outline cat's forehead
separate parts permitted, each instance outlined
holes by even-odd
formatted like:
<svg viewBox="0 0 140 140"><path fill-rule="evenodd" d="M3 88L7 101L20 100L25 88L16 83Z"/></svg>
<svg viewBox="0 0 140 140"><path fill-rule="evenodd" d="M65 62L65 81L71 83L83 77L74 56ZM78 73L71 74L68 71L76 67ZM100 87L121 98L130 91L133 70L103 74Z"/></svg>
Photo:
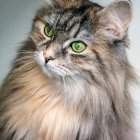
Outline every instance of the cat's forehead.
<svg viewBox="0 0 140 140"><path fill-rule="evenodd" d="M81 27L83 24L84 22L84 24L89 23L89 21L87 17L85 16L80 15L76 15L70 11L66 11L68 12L61 12L61 13L59 12L53 13L50 15L49 16L47 15L43 18L45 18L45 22L46 20L50 25L54 26L58 29L64 28L62 29L68 30L73 29L71 28L77 25L78 27L79 23Z"/></svg>
<svg viewBox="0 0 140 140"><path fill-rule="evenodd" d="M59 23L56 25L64 25L64 23L66 27L66 24L74 24L73 22L77 23L79 22L83 23L84 22L89 22L90 20L90 14L93 9L102 8L99 5L95 4L91 3L93 4L81 5L81 6L68 9L66 9L58 7L59 8L55 7L56 8L52 7L44 7L37 12L39 12L38 14L48 22L51 24L54 24ZM96 16L93 15L97 14L93 12L92 14L94 18ZM96 19L93 19L93 20L94 21Z"/></svg>
<svg viewBox="0 0 140 140"><path fill-rule="evenodd" d="M58 10L52 10L52 12L48 15L47 13L43 18L51 24L55 24L57 22L58 24L56 25L62 25L66 24L64 25L74 22L81 22L82 19L86 16L88 15L83 13L83 15L79 13L76 13L75 10L62 10L56 9Z"/></svg>

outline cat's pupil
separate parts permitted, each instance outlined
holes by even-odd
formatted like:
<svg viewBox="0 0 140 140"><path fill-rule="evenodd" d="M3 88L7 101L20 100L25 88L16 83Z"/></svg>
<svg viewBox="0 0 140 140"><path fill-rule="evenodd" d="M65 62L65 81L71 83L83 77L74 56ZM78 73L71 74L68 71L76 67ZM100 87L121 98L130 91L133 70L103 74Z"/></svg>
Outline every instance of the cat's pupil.
<svg viewBox="0 0 140 140"><path fill-rule="evenodd" d="M77 50L79 50L80 46L80 44L77 44L76 47Z"/></svg>
<svg viewBox="0 0 140 140"><path fill-rule="evenodd" d="M51 27L46 25L45 29L44 30L45 34L49 37L52 37L54 35L53 32L52 28Z"/></svg>
<svg viewBox="0 0 140 140"><path fill-rule="evenodd" d="M48 34L49 32L50 34L51 29L49 26L47 29Z"/></svg>
<svg viewBox="0 0 140 140"><path fill-rule="evenodd" d="M79 44L78 43L75 47L75 48L78 52L81 48L81 45Z"/></svg>

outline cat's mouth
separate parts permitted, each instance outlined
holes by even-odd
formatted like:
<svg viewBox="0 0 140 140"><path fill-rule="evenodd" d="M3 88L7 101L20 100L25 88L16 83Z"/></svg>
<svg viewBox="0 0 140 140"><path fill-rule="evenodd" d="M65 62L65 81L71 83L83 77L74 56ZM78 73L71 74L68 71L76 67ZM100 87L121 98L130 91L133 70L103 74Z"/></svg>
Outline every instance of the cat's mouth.
<svg viewBox="0 0 140 140"><path fill-rule="evenodd" d="M72 73L66 66L57 64L53 65L49 64L45 64L43 70L46 74L52 77L56 76L60 76L64 77L72 75Z"/></svg>
<svg viewBox="0 0 140 140"><path fill-rule="evenodd" d="M55 59L56 60L51 60L47 62L46 63L44 56L43 58L43 53L41 50L39 53L38 51L35 55L35 59L37 62L41 67L43 71L47 76L52 77L57 77L59 76L64 77L72 75L74 75L74 72L64 64L61 63L63 62L59 62L59 61Z"/></svg>

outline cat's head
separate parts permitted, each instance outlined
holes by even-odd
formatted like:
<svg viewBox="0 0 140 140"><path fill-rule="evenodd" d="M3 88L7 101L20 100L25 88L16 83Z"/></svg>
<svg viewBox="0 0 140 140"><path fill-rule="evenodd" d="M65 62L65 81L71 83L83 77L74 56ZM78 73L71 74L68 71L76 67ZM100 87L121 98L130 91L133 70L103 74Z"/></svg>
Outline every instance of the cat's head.
<svg viewBox="0 0 140 140"><path fill-rule="evenodd" d="M73 75L96 75L100 76L100 71L101 73L103 66L105 69L113 66L110 65L116 65L121 67L124 63L126 59L125 49L127 32L128 27L131 20L131 4L129 0L118 0L114 2L108 6L104 8L94 3L84 0L53 0L55 1L50 1L47 5L43 6L37 13L34 20L32 29L31 36L37 50L35 58L44 72L51 77L56 77L61 76L63 77Z"/></svg>

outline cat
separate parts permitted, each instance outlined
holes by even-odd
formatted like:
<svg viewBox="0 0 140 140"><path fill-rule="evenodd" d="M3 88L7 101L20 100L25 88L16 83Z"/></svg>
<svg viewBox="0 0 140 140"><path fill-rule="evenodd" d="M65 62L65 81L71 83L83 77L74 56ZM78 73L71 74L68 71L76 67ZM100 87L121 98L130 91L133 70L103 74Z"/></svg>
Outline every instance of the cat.
<svg viewBox="0 0 140 140"><path fill-rule="evenodd" d="M127 33L132 17L132 5L130 0L118 0L105 7L100 6L96 3L86 0L50 0L41 7L37 12L33 21L31 32L26 40L21 46L15 59L13 65L0 90L0 140L130 140L134 139L132 125L133 116L132 109L133 103L129 89L130 84L136 81L136 77L134 71L127 58L126 50L129 45L129 41Z"/></svg>

